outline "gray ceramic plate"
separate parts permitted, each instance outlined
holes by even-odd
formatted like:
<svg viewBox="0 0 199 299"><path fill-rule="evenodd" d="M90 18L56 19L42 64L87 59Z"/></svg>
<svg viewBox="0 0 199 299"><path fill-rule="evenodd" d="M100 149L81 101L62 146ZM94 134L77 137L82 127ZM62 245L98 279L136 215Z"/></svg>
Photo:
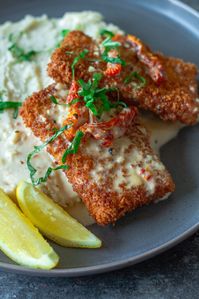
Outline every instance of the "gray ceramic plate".
<svg viewBox="0 0 199 299"><path fill-rule="evenodd" d="M177 186L176 192L169 200L140 209L120 220L114 227L110 226L105 228L94 226L90 228L103 240L104 247L99 250L90 250L68 249L53 245L61 258L61 262L58 268L50 271L30 270L16 265L0 252L0 269L15 271L28 274L44 276L70 276L85 275L107 271L127 266L139 262L165 250L189 236L199 228L199 154L198 127L184 129L177 138L164 147L161 154L163 160L173 175ZM199 16L195 11L176 1L160 0L145 1L131 0L116 1L98 0L75 0L71 1L63 0L50 0L46 1L36 0L9 0L0 2L0 22L8 20L18 20L26 14L40 15L45 13L53 17L62 15L66 11L97 10L103 13L108 21L117 24L125 30L139 36L153 47L169 55L174 55L195 63L199 66L199 57L198 53L199 43Z"/></svg>

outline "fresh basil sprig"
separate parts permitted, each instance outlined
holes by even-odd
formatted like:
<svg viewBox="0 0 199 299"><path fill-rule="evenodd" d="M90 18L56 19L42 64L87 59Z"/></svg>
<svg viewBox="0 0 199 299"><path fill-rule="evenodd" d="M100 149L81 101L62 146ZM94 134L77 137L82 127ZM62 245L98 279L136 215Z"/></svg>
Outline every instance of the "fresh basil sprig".
<svg viewBox="0 0 199 299"><path fill-rule="evenodd" d="M89 53L88 49L85 49L81 52L80 52L78 56L74 58L74 59L71 66L72 72L72 77L74 80L75 76L75 67L77 63L78 63L80 59L84 59L87 54Z"/></svg>
<svg viewBox="0 0 199 299"><path fill-rule="evenodd" d="M13 118L16 119L18 115L18 109L22 104L22 102L18 102L6 101L2 101L2 97L0 97L0 113L1 113L5 110L10 109L14 109Z"/></svg>
<svg viewBox="0 0 199 299"><path fill-rule="evenodd" d="M108 62L114 64L120 64L124 66L126 64L124 60L120 58L119 54L117 57L110 57L109 54L110 51L117 48L121 46L121 44L120 42L112 41L111 36L108 36L102 43L103 48L104 46L104 51L101 56L103 61Z"/></svg>
<svg viewBox="0 0 199 299"><path fill-rule="evenodd" d="M66 104L63 103L59 103L55 96L51 95L53 96L50 96L50 100L55 104L57 105L69 107L74 104L75 104L81 101L79 98L77 98L73 99L70 103Z"/></svg>
<svg viewBox="0 0 199 299"><path fill-rule="evenodd" d="M66 36L67 36L70 31L69 29L63 29L63 31L62 29L60 33L61 39L56 45L56 48L59 48L61 44L61 43Z"/></svg>
<svg viewBox="0 0 199 299"><path fill-rule="evenodd" d="M21 106L22 104L22 102L17 102L7 101L3 102L3 101L1 102L0 100L0 111L2 111L8 109L15 109Z"/></svg>
<svg viewBox="0 0 199 299"><path fill-rule="evenodd" d="M80 142L81 144L81 139L83 138L84 134L82 131L77 131L75 136L73 140L68 148L64 153L62 157L62 163L65 163L68 155L71 154L76 154L79 148Z"/></svg>
<svg viewBox="0 0 199 299"><path fill-rule="evenodd" d="M111 38L114 36L114 33L106 29L102 29L101 31L100 29L100 35L103 36L107 36Z"/></svg>
<svg viewBox="0 0 199 299"><path fill-rule="evenodd" d="M99 83L102 78L102 74L100 73L95 73L93 76L92 80L90 80L87 82L81 79L77 81L81 87L78 93L79 95L83 97L83 101L85 102L85 106L91 110L94 115L100 117L103 112L108 111L111 109L111 103L108 98L106 94L114 89L102 87L104 88L99 88Z"/></svg>
<svg viewBox="0 0 199 299"><path fill-rule="evenodd" d="M66 130L67 130L72 126L70 125L66 125L60 129L56 131L56 133L40 146L34 146L34 150L30 153L28 154L27 161L27 166L29 170L31 180L33 185L36 186L47 181L48 178L52 172L53 171L57 171L55 170L62 169L66 170L68 169L68 165L61 165L55 168L53 168L49 167L46 172L44 176L37 179L34 177L37 172L37 169L32 165L31 161L35 154L39 153L42 150L50 143L52 142Z"/></svg>

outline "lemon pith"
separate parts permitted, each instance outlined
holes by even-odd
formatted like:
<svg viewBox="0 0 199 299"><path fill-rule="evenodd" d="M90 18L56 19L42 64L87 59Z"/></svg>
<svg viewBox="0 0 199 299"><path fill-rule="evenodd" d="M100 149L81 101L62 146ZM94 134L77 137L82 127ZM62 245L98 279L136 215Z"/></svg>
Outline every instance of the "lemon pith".
<svg viewBox="0 0 199 299"><path fill-rule="evenodd" d="M34 227L27 217L23 215L19 209L5 193L0 188L0 249L15 262L28 267L44 269L50 269L56 266L59 259L56 253L39 232L37 228Z"/></svg>
<svg viewBox="0 0 199 299"><path fill-rule="evenodd" d="M17 187L16 193L18 202L20 207L24 213L39 230L50 239L63 246L70 247L95 248L101 247L101 241L93 234L77 221L68 214L68 213L45 194L38 189L34 187L30 184L26 182L22 181Z"/></svg>

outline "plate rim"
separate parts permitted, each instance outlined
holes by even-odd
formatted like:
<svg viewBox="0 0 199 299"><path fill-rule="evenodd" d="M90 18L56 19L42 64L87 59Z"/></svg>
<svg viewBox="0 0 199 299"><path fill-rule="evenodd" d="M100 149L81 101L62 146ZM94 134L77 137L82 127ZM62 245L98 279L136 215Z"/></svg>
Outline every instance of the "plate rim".
<svg viewBox="0 0 199 299"><path fill-rule="evenodd" d="M112 262L94 266L82 267L71 268L59 269L46 270L36 269L27 268L19 265L11 264L0 261L0 271L16 273L24 275L42 277L71 277L84 276L108 272L120 269L131 266L146 260L160 254L178 244L192 235L199 229L199 221L193 225L179 235L160 245L148 251L132 257L118 261ZM178 0L163 0L169 3L186 12L195 17L199 20L199 12L187 4L182 2Z"/></svg>

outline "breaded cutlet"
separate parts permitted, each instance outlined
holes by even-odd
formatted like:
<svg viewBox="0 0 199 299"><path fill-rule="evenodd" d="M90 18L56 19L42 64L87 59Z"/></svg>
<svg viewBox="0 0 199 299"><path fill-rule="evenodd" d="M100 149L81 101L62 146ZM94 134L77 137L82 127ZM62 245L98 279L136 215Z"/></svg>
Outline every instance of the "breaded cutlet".
<svg viewBox="0 0 199 299"><path fill-rule="evenodd" d="M105 86L113 87L118 89L122 98L128 102L132 102L141 108L150 111L154 113L164 120L179 121L188 125L196 124L198 118L199 108L197 84L196 75L197 77L197 69L195 65L173 57L167 57L159 53L154 53L138 39L133 39L140 43L144 50L140 52L137 49L131 42L132 36L126 36L116 35L112 40L118 42L122 45L110 52L110 55L115 55L114 50L122 60L127 63L123 66L116 64L111 64L101 60L101 53L103 52L102 41L95 41L90 37L79 31L72 31L67 35L62 43L60 48L56 49L52 55L51 60L48 66L48 74L57 82L65 84L69 88L71 84L72 76L71 66L74 59L81 52L86 49L89 51L87 55L84 59L80 59L75 68L75 80L82 79L87 82L92 76L94 71L104 73L104 77L101 84ZM163 80L155 81L154 70L162 76ZM146 84L141 84L135 73L142 77L146 80ZM135 77L132 77L128 83L128 78L133 72ZM115 68L121 69L118 73L114 74Z"/></svg>
<svg viewBox="0 0 199 299"><path fill-rule="evenodd" d="M171 176L166 169L157 156L152 150L149 143L149 138L145 129L140 124L137 115L132 121L124 135L114 139L113 143L109 148L102 146L101 141L95 139L89 134L85 134L81 142L77 153L68 155L65 163L69 165L69 169L64 171L75 192L80 196L87 208L98 224L103 225L114 223L122 216L138 207L164 197L173 192L175 187ZM62 117L56 110L61 106L51 102L51 96L55 96L59 103L65 102L64 91L60 91L60 84L53 84L47 88L36 93L29 97L24 103L21 109L20 113L26 126L30 128L34 134L44 142L56 132L62 126L65 116L67 117L67 107L62 106ZM70 144L66 134L62 134L52 142L47 145L47 150L58 165L62 165L62 160L63 154Z"/></svg>

